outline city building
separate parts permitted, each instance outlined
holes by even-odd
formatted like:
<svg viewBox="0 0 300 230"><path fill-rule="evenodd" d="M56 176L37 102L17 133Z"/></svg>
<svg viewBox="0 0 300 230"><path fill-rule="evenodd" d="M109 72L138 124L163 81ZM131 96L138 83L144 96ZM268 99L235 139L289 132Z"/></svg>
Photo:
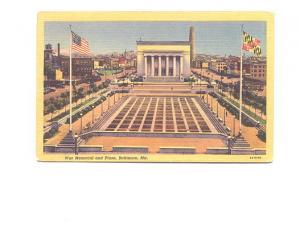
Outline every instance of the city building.
<svg viewBox="0 0 300 230"><path fill-rule="evenodd" d="M266 68L266 62L260 61L259 62L255 62L251 63L250 68L250 77L253 79L265 82L266 80L267 71Z"/></svg>
<svg viewBox="0 0 300 230"><path fill-rule="evenodd" d="M51 44L47 44L45 45L44 54L44 80L55 80L56 78L56 70L59 69L60 69L60 45L58 42L57 49L57 54L55 54L55 52Z"/></svg>
<svg viewBox="0 0 300 230"><path fill-rule="evenodd" d="M91 57L83 56L79 56L75 57L72 57L72 74L73 78L78 80L84 78L88 78L92 76L93 66L94 68L94 62L92 58ZM69 78L70 58L67 56L60 56L61 58L61 70L63 73L63 78L66 80L70 79Z"/></svg>
<svg viewBox="0 0 300 230"><path fill-rule="evenodd" d="M215 59L211 60L209 68L213 71L219 73L227 73L227 64L225 60L222 59L218 60Z"/></svg>
<svg viewBox="0 0 300 230"><path fill-rule="evenodd" d="M127 62L125 61L127 61L125 57L119 57L119 67L125 67Z"/></svg>
<svg viewBox="0 0 300 230"><path fill-rule="evenodd" d="M119 58L115 57L111 57L110 60L110 68L119 68Z"/></svg>
<svg viewBox="0 0 300 230"><path fill-rule="evenodd" d="M195 60L194 65L195 68L206 69L210 68L209 67L209 61L206 59L201 57L197 57Z"/></svg>

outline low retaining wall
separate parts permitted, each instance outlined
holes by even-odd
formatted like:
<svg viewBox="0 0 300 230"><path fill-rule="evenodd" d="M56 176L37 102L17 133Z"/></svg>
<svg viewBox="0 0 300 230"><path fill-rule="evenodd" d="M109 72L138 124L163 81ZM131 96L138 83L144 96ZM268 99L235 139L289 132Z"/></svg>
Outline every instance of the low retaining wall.
<svg viewBox="0 0 300 230"><path fill-rule="evenodd" d="M43 149L44 149L44 152L55 153L75 153L75 148L72 146L61 146L49 145L45 145ZM77 147L79 153L90 152L102 152L103 150L103 146L101 145L93 146L95 145L87 145L85 146L79 146Z"/></svg>
<svg viewBox="0 0 300 230"><path fill-rule="evenodd" d="M253 155L255 154L255 150L254 149L244 148L232 148L231 150L231 154L234 155Z"/></svg>
<svg viewBox="0 0 300 230"><path fill-rule="evenodd" d="M228 149L229 148L207 148L206 153L207 154L229 154Z"/></svg>
<svg viewBox="0 0 300 230"><path fill-rule="evenodd" d="M43 147L43 151L46 152L55 152L55 150L56 146L54 145L44 145Z"/></svg>
<svg viewBox="0 0 300 230"><path fill-rule="evenodd" d="M160 147L159 153L163 153L180 154L195 154L196 152L196 148L192 147Z"/></svg>
<svg viewBox="0 0 300 230"><path fill-rule="evenodd" d="M148 147L142 146L114 146L112 148L114 153L115 152L127 152L129 153L131 152L138 153L136 152L141 153L147 153L149 152Z"/></svg>
<svg viewBox="0 0 300 230"><path fill-rule="evenodd" d="M153 132L154 133L148 132L132 132L112 131L91 131L86 133L81 136L83 138L89 138L93 136L106 136L127 137L151 137L172 138L216 138L221 139L227 141L227 137L225 134L217 133L183 133Z"/></svg>
<svg viewBox="0 0 300 230"><path fill-rule="evenodd" d="M78 149L79 152L102 152L103 150L103 146L101 145L94 146L92 145L87 145L83 146L79 146Z"/></svg>
<svg viewBox="0 0 300 230"><path fill-rule="evenodd" d="M266 153L266 149L254 149L256 155L265 155Z"/></svg>

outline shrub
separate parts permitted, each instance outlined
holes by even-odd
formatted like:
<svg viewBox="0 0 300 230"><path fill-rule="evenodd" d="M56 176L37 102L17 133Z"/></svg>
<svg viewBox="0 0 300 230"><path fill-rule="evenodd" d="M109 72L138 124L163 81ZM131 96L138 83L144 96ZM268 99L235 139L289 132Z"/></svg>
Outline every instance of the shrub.
<svg viewBox="0 0 300 230"><path fill-rule="evenodd" d="M262 141L266 142L266 132L262 130L258 130L258 134L257 135Z"/></svg>

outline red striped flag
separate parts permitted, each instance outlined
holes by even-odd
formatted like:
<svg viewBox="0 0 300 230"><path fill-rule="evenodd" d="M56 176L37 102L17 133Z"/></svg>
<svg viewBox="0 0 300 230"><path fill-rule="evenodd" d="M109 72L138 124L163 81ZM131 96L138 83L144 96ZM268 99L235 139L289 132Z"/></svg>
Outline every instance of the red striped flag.
<svg viewBox="0 0 300 230"><path fill-rule="evenodd" d="M92 54L89 48L89 45L87 40L81 37L75 33L76 32L71 31L72 35L72 50L73 50L81 54L86 55L90 55Z"/></svg>

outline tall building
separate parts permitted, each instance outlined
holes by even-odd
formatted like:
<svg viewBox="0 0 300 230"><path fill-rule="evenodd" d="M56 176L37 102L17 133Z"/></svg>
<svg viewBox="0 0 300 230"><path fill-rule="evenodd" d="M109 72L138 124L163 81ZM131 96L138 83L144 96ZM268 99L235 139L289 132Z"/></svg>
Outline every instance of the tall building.
<svg viewBox="0 0 300 230"><path fill-rule="evenodd" d="M190 29L189 39L190 45L190 66L193 67L194 67L196 53L195 48L196 50L195 43L195 30L193 26L191 26Z"/></svg>
<svg viewBox="0 0 300 230"><path fill-rule="evenodd" d="M79 56L77 57L72 57L72 74L75 80L76 79L81 79L88 78L92 76L93 66L94 68L94 62L92 58L91 57ZM61 70L63 74L63 78L66 80L68 80L69 76L70 61L69 56L61 56Z"/></svg>
<svg viewBox="0 0 300 230"><path fill-rule="evenodd" d="M266 62L262 61L259 61L251 63L250 68L250 75L252 79L258 80L263 82L267 81L266 80L267 73Z"/></svg>

